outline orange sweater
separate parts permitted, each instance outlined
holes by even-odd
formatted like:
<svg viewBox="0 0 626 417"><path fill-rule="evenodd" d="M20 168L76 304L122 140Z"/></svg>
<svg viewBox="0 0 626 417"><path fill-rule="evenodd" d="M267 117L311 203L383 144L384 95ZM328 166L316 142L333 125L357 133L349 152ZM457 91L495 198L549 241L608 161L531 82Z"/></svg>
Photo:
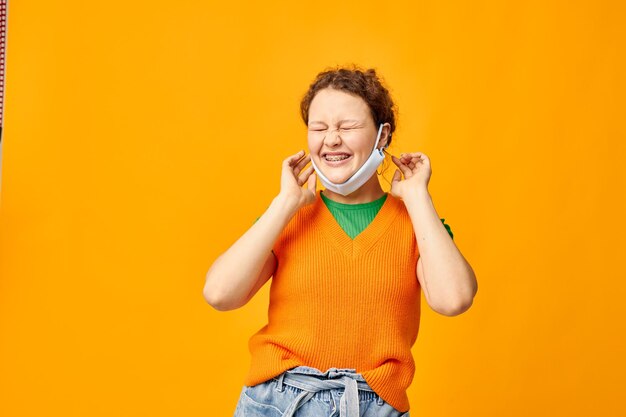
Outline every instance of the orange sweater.
<svg viewBox="0 0 626 417"><path fill-rule="evenodd" d="M279 262L271 283L267 324L250 337L248 345L253 360L243 384L251 386L264 382L293 367L303 365L317 368L323 372L331 367L356 369L379 396L402 413L410 410L406 391L414 376L415 364L410 350L417 338L420 315L420 287L416 274L418 249L410 218L402 201L390 195L370 225L353 239L344 232L323 202L318 190L315 202L299 210L281 233L273 248Z"/></svg>

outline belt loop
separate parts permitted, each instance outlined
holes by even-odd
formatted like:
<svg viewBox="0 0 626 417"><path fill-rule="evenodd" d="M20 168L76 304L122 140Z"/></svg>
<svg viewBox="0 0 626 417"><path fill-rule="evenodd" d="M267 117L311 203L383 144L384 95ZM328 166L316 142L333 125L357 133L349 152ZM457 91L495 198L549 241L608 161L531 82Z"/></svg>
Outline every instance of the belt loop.
<svg viewBox="0 0 626 417"><path fill-rule="evenodd" d="M277 380L277 385L276 389L278 392L282 392L284 389L284 385L283 380L285 373L286 372L284 372L280 374Z"/></svg>
<svg viewBox="0 0 626 417"><path fill-rule="evenodd" d="M381 406L384 404L384 400L379 396L381 395L377 395L377 403L380 407Z"/></svg>

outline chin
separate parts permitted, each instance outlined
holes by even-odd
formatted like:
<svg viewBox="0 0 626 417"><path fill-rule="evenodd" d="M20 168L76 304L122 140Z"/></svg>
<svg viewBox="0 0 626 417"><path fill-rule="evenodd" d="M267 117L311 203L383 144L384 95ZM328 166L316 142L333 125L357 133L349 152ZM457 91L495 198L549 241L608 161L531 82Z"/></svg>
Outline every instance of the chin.
<svg viewBox="0 0 626 417"><path fill-rule="evenodd" d="M350 177L348 176L327 176L328 180L335 184L342 184L346 182Z"/></svg>
<svg viewBox="0 0 626 417"><path fill-rule="evenodd" d="M354 171L347 172L343 170L339 170L331 168L325 167L322 171L326 178L332 182L336 184L341 184L347 181L354 173Z"/></svg>

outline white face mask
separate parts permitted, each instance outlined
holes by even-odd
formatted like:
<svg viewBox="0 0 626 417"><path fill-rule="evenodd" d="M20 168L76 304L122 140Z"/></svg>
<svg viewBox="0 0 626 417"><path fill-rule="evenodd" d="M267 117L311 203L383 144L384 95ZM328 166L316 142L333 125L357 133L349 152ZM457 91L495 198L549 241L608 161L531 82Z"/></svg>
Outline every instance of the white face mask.
<svg viewBox="0 0 626 417"><path fill-rule="evenodd" d="M323 185L328 189L332 191L345 196L353 192L363 185L374 173L378 167L383 161L385 157L383 151L388 146L386 145L381 149L376 149L381 135L383 125L381 122L374 147L369 157L365 162L349 179L344 182L339 184L331 182L321 171L316 165L312 158L311 160L312 166L313 166Z"/></svg>

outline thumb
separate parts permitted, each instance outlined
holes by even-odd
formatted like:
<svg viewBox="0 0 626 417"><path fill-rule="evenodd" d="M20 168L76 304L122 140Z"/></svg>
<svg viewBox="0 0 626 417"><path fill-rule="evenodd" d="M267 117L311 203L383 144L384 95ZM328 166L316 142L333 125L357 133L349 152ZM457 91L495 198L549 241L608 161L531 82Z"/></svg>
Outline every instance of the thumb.
<svg viewBox="0 0 626 417"><path fill-rule="evenodd" d="M392 183L395 182L400 181L402 176L401 177L401 173L399 169L395 169L397 170L395 171L392 179Z"/></svg>

